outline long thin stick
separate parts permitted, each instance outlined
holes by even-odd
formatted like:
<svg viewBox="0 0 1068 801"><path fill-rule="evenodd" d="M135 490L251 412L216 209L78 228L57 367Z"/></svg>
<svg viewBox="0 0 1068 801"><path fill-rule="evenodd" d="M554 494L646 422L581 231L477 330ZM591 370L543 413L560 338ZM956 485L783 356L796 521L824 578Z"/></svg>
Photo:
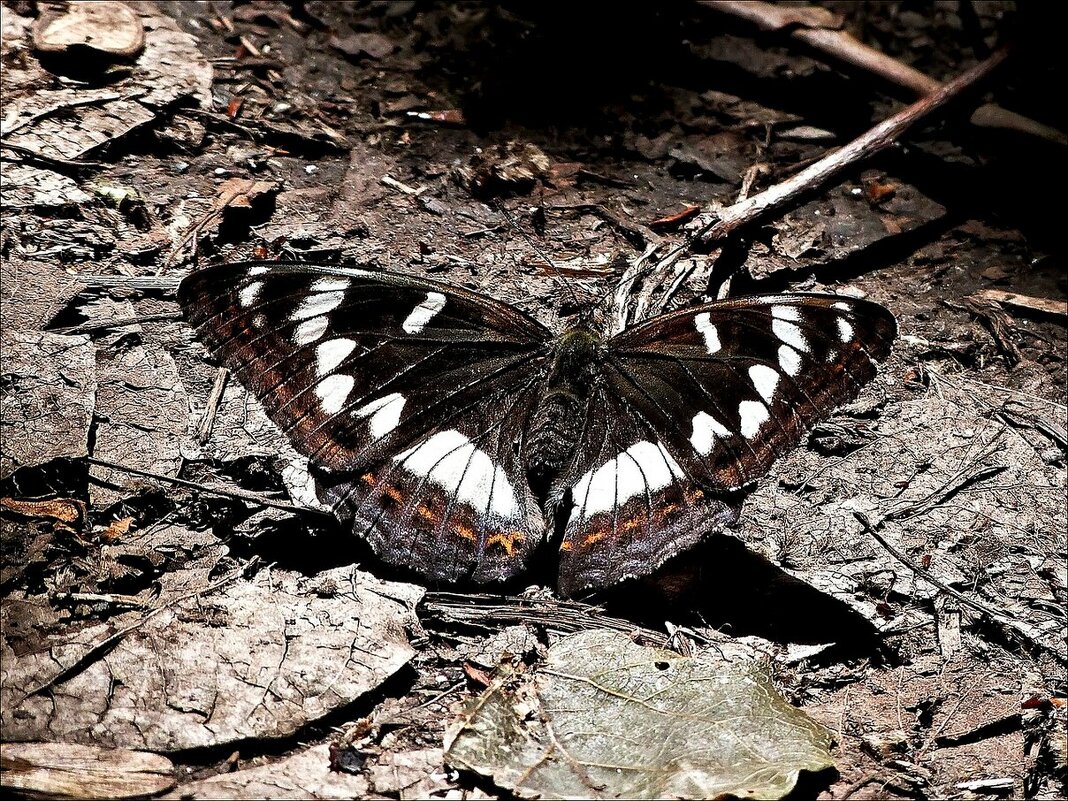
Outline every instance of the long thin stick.
<svg viewBox="0 0 1068 801"><path fill-rule="evenodd" d="M764 31L779 32L846 65L868 72L920 96L937 91L941 86L940 82L918 70L891 57L857 39L847 31L821 25L816 21L810 24L800 23L798 18L815 9L776 5L756 0L698 0L703 7L743 19ZM982 104L972 115L970 122L978 127L999 128L1019 131L1063 146L1068 145L1068 134L992 103Z"/></svg>
<svg viewBox="0 0 1068 801"><path fill-rule="evenodd" d="M91 464L122 472L200 491L210 494L247 501L267 507L294 512L309 512L320 514L327 514L317 509L303 507L288 503L273 500L265 497L261 494L242 490L217 488L182 479L176 478L115 463L93 457L88 457L87 461Z"/></svg>
<svg viewBox="0 0 1068 801"><path fill-rule="evenodd" d="M699 238L705 243L719 242L741 227L751 223L769 212L794 202L799 196L823 185L845 169L886 149L894 144L917 122L932 115L989 74L1007 58L1009 51L1007 47L1003 47L979 64L875 126L848 144L816 162L788 179L760 193L724 209L717 214L718 220Z"/></svg>
<svg viewBox="0 0 1068 801"><path fill-rule="evenodd" d="M784 181L717 212L704 212L701 217L705 222L689 240L677 246L651 270L642 294L664 284L667 274L679 252L698 241L715 246L743 227L749 225L771 213L793 204L804 195L823 186L841 172L895 144L912 126L936 112L988 75L1008 57L1009 50L1004 46L982 62L936 90L878 124L845 146L831 153ZM643 272L635 264L622 277L615 293L614 322L627 321L627 309L634 294L632 285ZM670 298L661 298L655 307L663 308Z"/></svg>

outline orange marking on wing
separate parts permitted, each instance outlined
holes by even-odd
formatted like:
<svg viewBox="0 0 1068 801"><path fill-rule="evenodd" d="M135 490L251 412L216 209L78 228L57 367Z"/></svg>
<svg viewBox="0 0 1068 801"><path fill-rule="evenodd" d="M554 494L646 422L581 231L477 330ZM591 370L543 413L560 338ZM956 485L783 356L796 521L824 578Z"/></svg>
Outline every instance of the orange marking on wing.
<svg viewBox="0 0 1068 801"><path fill-rule="evenodd" d="M585 548L598 542L606 538L608 535L607 529L602 528L593 531L584 538L580 547Z"/></svg>
<svg viewBox="0 0 1068 801"><path fill-rule="evenodd" d="M416 510L417 514L427 520L433 522L437 520L437 515L428 507L424 504L420 504Z"/></svg>
<svg viewBox="0 0 1068 801"><path fill-rule="evenodd" d="M686 493L686 498L688 502L693 503L703 498L705 493L699 489L695 489L691 491Z"/></svg>
<svg viewBox="0 0 1068 801"><path fill-rule="evenodd" d="M620 526L621 531L629 531L642 526L645 521L636 517L631 517L624 521Z"/></svg>
<svg viewBox="0 0 1068 801"><path fill-rule="evenodd" d="M360 479L363 483L367 484L372 487L376 485L377 481L376 477L373 473L369 472L361 475Z"/></svg>
<svg viewBox="0 0 1068 801"><path fill-rule="evenodd" d="M474 531L469 527L461 523L456 523L454 526L454 531L465 539L473 542L477 540L477 537Z"/></svg>
<svg viewBox="0 0 1068 801"><path fill-rule="evenodd" d="M574 546L573 542L569 541L563 541L560 546L560 550L565 552L569 552L573 550Z"/></svg>
<svg viewBox="0 0 1068 801"><path fill-rule="evenodd" d="M502 547L508 556L512 556L514 552L517 542L521 542L525 540L524 532L518 531L510 532L495 532L489 535L486 543L487 547L498 545Z"/></svg>
<svg viewBox="0 0 1068 801"><path fill-rule="evenodd" d="M390 485L385 487L384 494L391 498L391 499L397 503L403 503L405 499L404 496L396 487Z"/></svg>

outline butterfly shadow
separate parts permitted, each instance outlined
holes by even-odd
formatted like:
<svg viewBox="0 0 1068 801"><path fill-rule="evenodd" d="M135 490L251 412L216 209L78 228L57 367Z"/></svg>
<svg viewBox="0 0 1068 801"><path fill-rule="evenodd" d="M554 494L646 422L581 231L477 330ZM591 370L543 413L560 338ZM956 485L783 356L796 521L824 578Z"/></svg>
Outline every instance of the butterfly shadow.
<svg viewBox="0 0 1068 801"><path fill-rule="evenodd" d="M869 657L881 662L889 658L880 632L871 622L847 604L794 577L747 547L733 536L719 534L666 564L650 576L626 582L597 597L610 613L651 626L660 626L665 619L677 624L709 626L736 637L753 635L782 644L833 644L821 654L820 661Z"/></svg>

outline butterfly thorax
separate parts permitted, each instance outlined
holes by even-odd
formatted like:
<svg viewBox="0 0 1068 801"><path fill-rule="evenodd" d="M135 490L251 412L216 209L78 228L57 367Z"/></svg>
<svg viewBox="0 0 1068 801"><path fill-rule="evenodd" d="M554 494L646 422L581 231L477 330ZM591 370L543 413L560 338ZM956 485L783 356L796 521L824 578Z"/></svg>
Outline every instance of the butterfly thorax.
<svg viewBox="0 0 1068 801"><path fill-rule="evenodd" d="M559 337L552 353L549 368L530 422L524 446L524 460L535 492L544 497L550 483L573 459L576 448L584 430L590 398L601 377L603 340L595 331L582 326L569 329Z"/></svg>

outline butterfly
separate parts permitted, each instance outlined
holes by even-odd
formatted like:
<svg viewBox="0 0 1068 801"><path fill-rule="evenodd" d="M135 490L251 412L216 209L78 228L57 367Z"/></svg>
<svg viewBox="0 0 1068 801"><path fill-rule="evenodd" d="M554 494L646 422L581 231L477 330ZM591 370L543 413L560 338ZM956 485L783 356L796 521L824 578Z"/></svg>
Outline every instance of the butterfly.
<svg viewBox="0 0 1068 801"><path fill-rule="evenodd" d="M188 320L212 353L259 399L270 418L309 461L320 498L386 562L412 569L435 581L501 582L521 575L544 548L557 548L558 591L566 595L604 588L630 577L642 576L738 519L742 494L819 421L855 396L890 352L897 326L889 311L870 301L833 295L785 294L723 300L662 314L607 338L581 322L557 335L517 307L478 293L430 279L347 266L251 262L214 266L193 273L180 284L179 299Z"/></svg>

